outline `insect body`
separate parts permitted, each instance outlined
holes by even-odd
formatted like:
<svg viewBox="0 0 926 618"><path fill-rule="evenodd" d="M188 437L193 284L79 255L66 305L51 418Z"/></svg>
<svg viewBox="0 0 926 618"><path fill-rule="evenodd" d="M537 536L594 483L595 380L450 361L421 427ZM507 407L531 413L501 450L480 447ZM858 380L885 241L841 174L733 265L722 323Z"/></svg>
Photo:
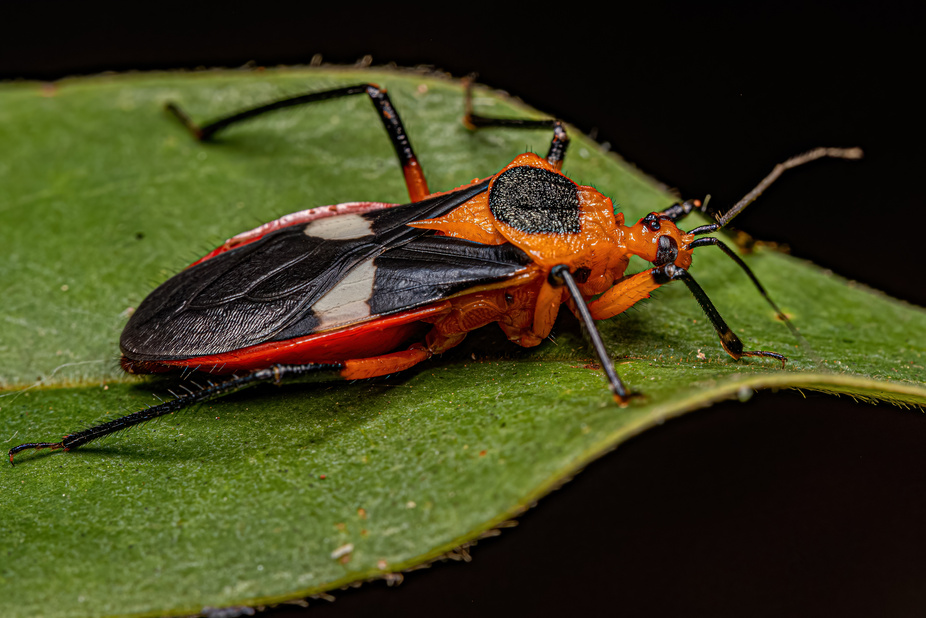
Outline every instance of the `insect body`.
<svg viewBox="0 0 926 618"><path fill-rule="evenodd" d="M367 202L347 203L295 213L234 237L157 288L134 312L121 337L122 367L130 373L154 373L180 369L227 376L167 402L64 437L61 442L26 443L12 448L9 457L25 449L72 449L100 437L251 384L302 377L368 378L399 372L458 345L470 331L495 322L516 345L534 347L549 335L561 305L565 303L585 324L616 400L623 404L632 397L617 375L593 322L619 314L667 282L681 279L697 298L731 357L756 356L785 361L777 352L747 351L688 272L694 248L716 244L742 266L774 307L746 265L716 238L702 236L721 228L786 168L823 156L856 158L856 150L820 149L782 164L754 191L715 223L684 232L675 223L702 205L698 200L677 204L628 226L609 198L590 187L577 185L560 171L569 138L559 121L524 121L487 118L473 114L467 97L466 123L471 126L552 127L554 136L547 157L523 153L493 176L444 193L431 194L403 126L384 89L368 84L283 99L199 127L176 105L167 106L200 141L228 126L274 109L351 95L368 94L386 129L402 166L411 201L401 205ZM629 277L625 273L631 255L641 257L653 266Z"/></svg>

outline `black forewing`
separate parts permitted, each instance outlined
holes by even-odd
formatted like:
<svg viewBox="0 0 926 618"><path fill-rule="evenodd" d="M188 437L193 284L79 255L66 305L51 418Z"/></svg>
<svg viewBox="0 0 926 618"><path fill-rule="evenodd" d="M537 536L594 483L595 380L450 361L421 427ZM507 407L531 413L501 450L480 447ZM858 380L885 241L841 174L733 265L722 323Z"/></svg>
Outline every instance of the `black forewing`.
<svg viewBox="0 0 926 618"><path fill-rule="evenodd" d="M434 236L430 233L384 252L372 260L375 270L369 304L370 315L388 315L429 304L477 285L500 280L512 276L532 261L527 254L511 244L491 246L460 239ZM311 333L318 325L319 316L314 311L306 311L300 319L275 335L271 340L282 341Z"/></svg>
<svg viewBox="0 0 926 618"><path fill-rule="evenodd" d="M509 277L532 262L530 257L520 249L510 244L491 246L460 239L432 236L424 236L403 246L388 251L376 258L376 276L370 310L375 314L387 314L403 310L409 307L430 303L480 284Z"/></svg>
<svg viewBox="0 0 926 618"><path fill-rule="evenodd" d="M257 241L222 254L179 273L156 289L140 304L124 330L120 343L124 355L136 360L167 360L222 353L264 342L311 334L317 325L311 307L361 262L375 259L378 282L373 283L376 300L371 303L371 314L390 313L431 302L466 285L501 278L521 268L527 257L517 249L480 248L474 243L447 242L447 238L426 239L432 232L406 226L411 221L441 216L487 188L488 181L444 195L361 215L368 223L370 233L352 238L330 239L307 235L306 225L291 226L271 233ZM433 273L422 280L417 274L403 274L402 270L420 270L424 267ZM378 311L372 305L390 308Z"/></svg>

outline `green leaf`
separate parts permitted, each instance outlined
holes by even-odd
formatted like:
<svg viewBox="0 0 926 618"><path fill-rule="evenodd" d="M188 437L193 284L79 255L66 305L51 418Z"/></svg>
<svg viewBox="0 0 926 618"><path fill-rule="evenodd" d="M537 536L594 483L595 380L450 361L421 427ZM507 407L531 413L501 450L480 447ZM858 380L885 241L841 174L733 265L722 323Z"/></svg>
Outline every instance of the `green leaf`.
<svg viewBox="0 0 926 618"><path fill-rule="evenodd" d="M745 258L809 343L811 351L794 340L732 262L717 251L699 250L692 272L748 347L779 351L791 358L785 370L763 359L730 360L684 285L665 286L653 300L599 326L627 385L645 395L624 409L614 405L574 318L561 315L553 340L529 351L509 344L494 326L473 334L458 348L399 376L372 382L257 387L68 453L23 454L21 464L0 471L0 533L6 557L0 570L0 614L5 616L178 615L220 606L265 604L297 598L419 565L487 532L518 513L585 465L629 436L676 415L760 388L810 388L909 405L926 404L924 340L926 313L771 250L761 249ZM548 132L468 131L463 127L460 84L418 74L299 70L133 75L64 81L54 86L22 82L0 88L0 233L3 310L0 325L0 433L5 444L56 439L65 433L142 408L174 387L175 381L131 378L118 371L118 337L129 313L154 286L235 233L299 209L348 201L407 201L401 174L381 126L366 99L339 100L268 116L229 131L215 144L197 144L161 110L165 101L179 101L199 120L284 95L371 80L390 88L434 190L447 190L497 171L527 146L545 153ZM575 133L565 172L611 196L630 221L673 202L655 183ZM476 106L487 114L544 117L500 95L479 91Z"/></svg>

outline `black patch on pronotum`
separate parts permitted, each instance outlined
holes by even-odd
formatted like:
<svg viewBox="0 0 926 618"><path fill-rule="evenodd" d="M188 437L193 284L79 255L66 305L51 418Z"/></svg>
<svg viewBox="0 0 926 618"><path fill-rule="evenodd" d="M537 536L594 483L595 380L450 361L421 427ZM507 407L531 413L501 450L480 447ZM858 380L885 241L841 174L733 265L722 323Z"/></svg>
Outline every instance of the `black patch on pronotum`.
<svg viewBox="0 0 926 618"><path fill-rule="evenodd" d="M579 205L577 187L572 181L561 175L543 169L527 166L510 168L496 178L490 190L489 205L493 215L499 220L522 232L561 234L580 232Z"/></svg>

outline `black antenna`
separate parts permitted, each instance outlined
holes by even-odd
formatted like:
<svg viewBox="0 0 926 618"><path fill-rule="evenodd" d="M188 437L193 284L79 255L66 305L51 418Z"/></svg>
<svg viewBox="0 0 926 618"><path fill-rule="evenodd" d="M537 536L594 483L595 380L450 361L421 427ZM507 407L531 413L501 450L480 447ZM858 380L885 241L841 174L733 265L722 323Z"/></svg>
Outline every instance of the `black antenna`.
<svg viewBox="0 0 926 618"><path fill-rule="evenodd" d="M730 209L722 215L713 215L719 227L725 226L747 206L754 201L785 171L824 157L847 159L861 159L864 152L859 148L831 148L821 147L793 157L775 166L770 174L763 179L755 188L748 193ZM706 199L701 211L706 207Z"/></svg>

